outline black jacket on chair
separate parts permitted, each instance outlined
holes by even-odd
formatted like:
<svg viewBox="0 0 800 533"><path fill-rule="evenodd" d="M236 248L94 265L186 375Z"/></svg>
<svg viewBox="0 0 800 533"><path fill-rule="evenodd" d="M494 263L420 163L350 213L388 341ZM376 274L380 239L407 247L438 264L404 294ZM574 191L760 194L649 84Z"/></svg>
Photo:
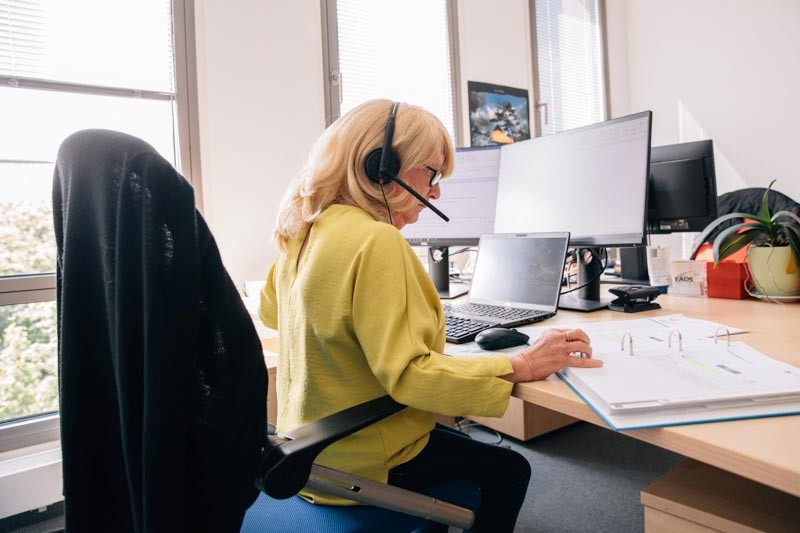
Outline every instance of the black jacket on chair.
<svg viewBox="0 0 800 533"><path fill-rule="evenodd" d="M760 215L765 188L744 188L719 195L717 200L719 216L734 213L744 213L756 215ZM771 215L784 210L800 215L800 205L791 198L775 190L770 190L768 205ZM706 240L711 243L724 229L742 222L742 219L735 219L720 225Z"/></svg>
<svg viewBox="0 0 800 533"><path fill-rule="evenodd" d="M222 264L215 241L195 207L192 186L146 143L125 134L100 130L88 130L71 135L60 147L54 176L53 203L58 256L57 281L61 434L67 531L236 531L257 493L254 482L264 441L267 376L259 340L240 298Z"/></svg>

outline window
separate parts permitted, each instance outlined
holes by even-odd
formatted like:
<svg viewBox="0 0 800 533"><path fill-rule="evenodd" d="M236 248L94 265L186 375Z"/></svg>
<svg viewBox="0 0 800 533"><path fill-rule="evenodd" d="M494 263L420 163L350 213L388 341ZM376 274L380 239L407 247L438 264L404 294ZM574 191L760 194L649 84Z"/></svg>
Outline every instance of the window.
<svg viewBox="0 0 800 533"><path fill-rule="evenodd" d="M372 0L323 0L323 8L325 21L323 39L327 43L326 66L326 114L329 123L364 101L375 98L387 98L416 104L437 115L454 138L456 129L454 113L455 92L453 79L454 41L449 30L449 17L453 16L452 0L404 0L376 2Z"/></svg>
<svg viewBox="0 0 800 533"><path fill-rule="evenodd" d="M7 423L0 431L0 441L12 420L53 412L58 410L57 381L57 348L55 310L55 245L52 221L51 190L55 158L61 141L75 131L88 128L106 128L130 133L152 144L165 158L180 168L179 154L188 152L190 106L185 98L179 99L178 84L182 89L190 82L186 43L193 39L183 21L190 18L191 2L163 0L133 0L109 2L103 0L0 0L0 115L4 127L0 128L0 423ZM183 173L192 176L184 158Z"/></svg>
<svg viewBox="0 0 800 533"><path fill-rule="evenodd" d="M538 82L535 88L536 97L537 135L546 135L605 120L607 116L604 57L602 0L531 0L532 27L534 38L534 68Z"/></svg>

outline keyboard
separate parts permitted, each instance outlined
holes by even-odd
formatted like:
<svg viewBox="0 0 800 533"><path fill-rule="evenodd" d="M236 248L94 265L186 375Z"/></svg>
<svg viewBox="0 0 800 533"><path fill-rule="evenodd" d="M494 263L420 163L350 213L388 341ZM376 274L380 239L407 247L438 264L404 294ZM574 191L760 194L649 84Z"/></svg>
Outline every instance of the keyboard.
<svg viewBox="0 0 800 533"><path fill-rule="evenodd" d="M487 322L453 316L446 316L446 338L447 342L459 344L474 340L476 335L481 331L497 325L497 323L491 322Z"/></svg>
<svg viewBox="0 0 800 533"><path fill-rule="evenodd" d="M529 324L543 320L554 315L554 313L520 308L469 303L462 304L448 304L444 306L446 318L446 341L458 344L472 341L480 331L496 326L511 327Z"/></svg>
<svg viewBox="0 0 800 533"><path fill-rule="evenodd" d="M526 320L540 316L548 313L541 311L519 308L481 304L466 303L452 306L449 310L450 314L472 315L489 318L498 319L498 321L513 321Z"/></svg>

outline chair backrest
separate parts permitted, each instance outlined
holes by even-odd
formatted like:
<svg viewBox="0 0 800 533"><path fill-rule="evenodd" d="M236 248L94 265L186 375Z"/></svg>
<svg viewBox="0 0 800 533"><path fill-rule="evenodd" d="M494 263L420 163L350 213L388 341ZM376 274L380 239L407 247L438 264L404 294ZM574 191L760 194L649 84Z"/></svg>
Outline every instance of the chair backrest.
<svg viewBox="0 0 800 533"><path fill-rule="evenodd" d="M54 219L58 252L57 276L60 400L66 527L78 531L101 529L109 531L238 530L245 511L257 496L254 480L262 450L266 413L267 375L257 335L236 290L222 264L215 241L195 206L192 187L151 146L129 135L103 130L76 132L62 143L57 159L53 189Z"/></svg>

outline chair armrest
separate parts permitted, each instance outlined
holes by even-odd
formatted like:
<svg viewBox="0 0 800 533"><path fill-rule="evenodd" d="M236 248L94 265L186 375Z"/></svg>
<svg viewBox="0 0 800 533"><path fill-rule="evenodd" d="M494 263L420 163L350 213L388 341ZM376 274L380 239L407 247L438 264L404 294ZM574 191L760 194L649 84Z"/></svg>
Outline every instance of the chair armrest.
<svg viewBox="0 0 800 533"><path fill-rule="evenodd" d="M313 463L319 453L332 443L402 410L405 406L396 402L388 395L352 407L298 428L286 435L286 439L269 437L265 445L255 485L270 496L277 499L289 498L299 492L307 483Z"/></svg>

